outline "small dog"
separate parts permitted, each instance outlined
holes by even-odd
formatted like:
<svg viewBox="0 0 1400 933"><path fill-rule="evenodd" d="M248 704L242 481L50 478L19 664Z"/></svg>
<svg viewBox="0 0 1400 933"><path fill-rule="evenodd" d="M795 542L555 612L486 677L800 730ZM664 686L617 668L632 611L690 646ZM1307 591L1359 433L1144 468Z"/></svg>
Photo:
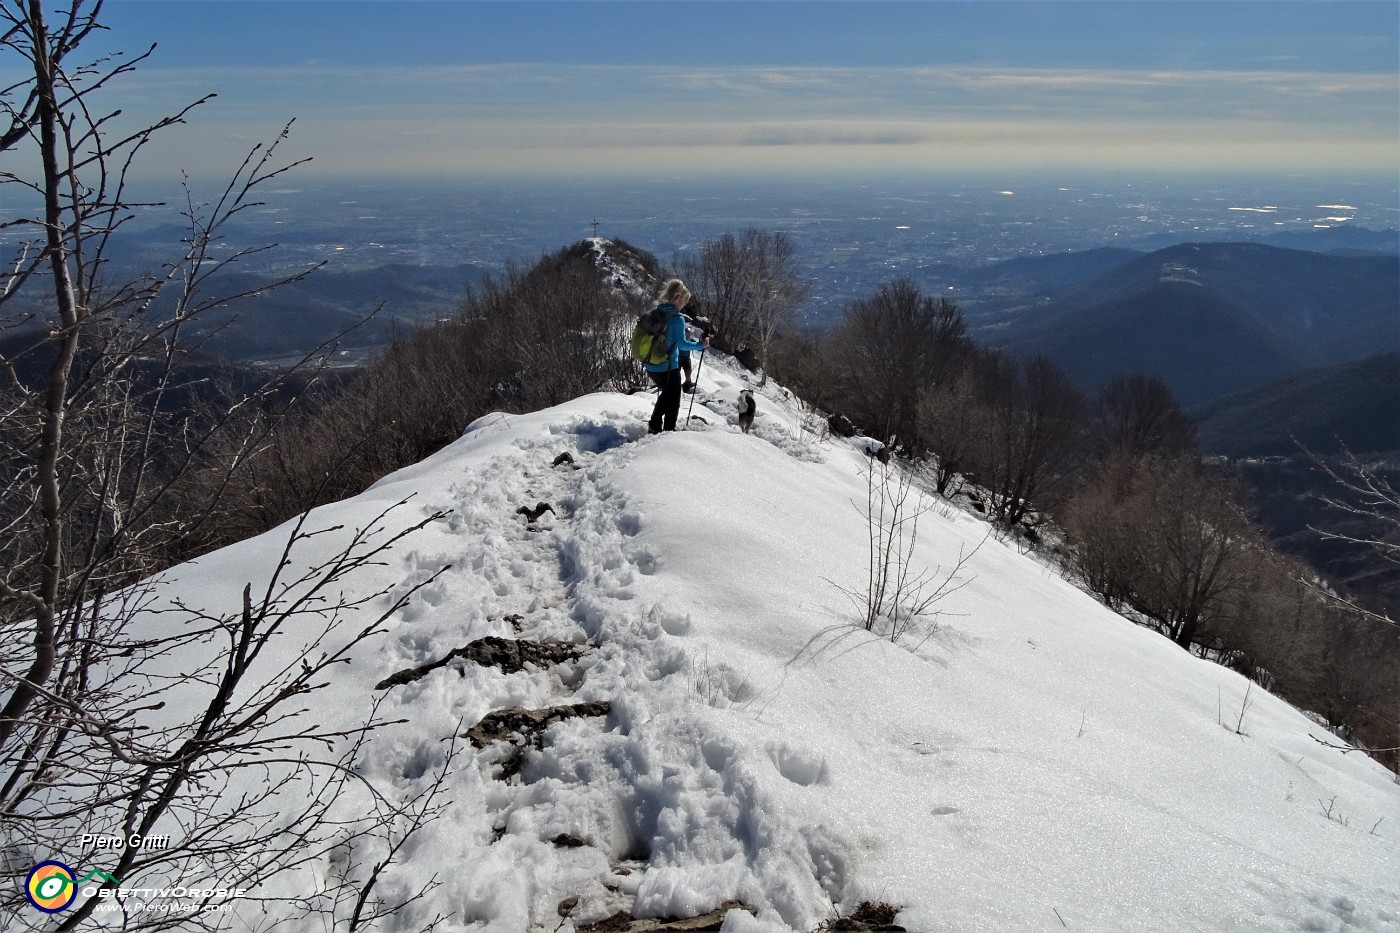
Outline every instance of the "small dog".
<svg viewBox="0 0 1400 933"><path fill-rule="evenodd" d="M737 402L738 410L738 423L742 431L746 434L750 432L756 415L756 404L751 390L745 389L740 391Z"/></svg>

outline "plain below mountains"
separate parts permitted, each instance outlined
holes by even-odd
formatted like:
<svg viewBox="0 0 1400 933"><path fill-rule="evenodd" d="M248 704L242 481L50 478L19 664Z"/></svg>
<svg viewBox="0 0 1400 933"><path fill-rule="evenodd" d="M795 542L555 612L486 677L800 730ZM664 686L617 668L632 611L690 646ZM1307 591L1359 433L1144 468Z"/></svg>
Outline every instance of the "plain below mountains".
<svg viewBox="0 0 1400 933"><path fill-rule="evenodd" d="M1348 362L1381 352L1400 350L1400 256L1373 254L1328 254L1249 243L1182 244L1145 255L1105 250L1068 262L1064 257L1043 263L1039 273L1049 286L1044 292L997 309L979 308L970 317L979 338L1024 355L1044 354L1060 365L1083 388L1093 392L1120 373L1148 373L1162 378L1184 404L1193 405L1312 368ZM1076 279L1075 267L1091 273Z"/></svg>
<svg viewBox="0 0 1400 933"><path fill-rule="evenodd" d="M353 363L382 350L396 335L456 313L471 286L482 281L484 270L475 266L434 267L394 264L346 271L321 270L304 280L256 294L251 299L212 309L195 322L194 333L205 351L245 363L273 363L293 361L333 340ZM229 295L257 288L257 277L241 274L225 274L220 277L218 288Z"/></svg>

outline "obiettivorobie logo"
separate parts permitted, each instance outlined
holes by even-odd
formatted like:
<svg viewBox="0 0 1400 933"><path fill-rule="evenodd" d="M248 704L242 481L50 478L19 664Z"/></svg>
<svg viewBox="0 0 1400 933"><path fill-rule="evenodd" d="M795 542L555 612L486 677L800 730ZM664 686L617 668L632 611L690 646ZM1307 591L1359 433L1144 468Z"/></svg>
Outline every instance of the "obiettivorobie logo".
<svg viewBox="0 0 1400 933"><path fill-rule="evenodd" d="M225 909L227 900L246 897L247 889L231 887L187 887L182 885L166 888L151 887L127 888L111 873L95 869L76 880L74 871L63 862L50 860L38 864L30 872L26 880L25 896L33 907L46 913L55 914L67 909L81 895L100 899L96 910L115 909L153 911L216 911ZM191 899L205 903L180 903L185 899ZM156 898L155 902L146 901L142 898Z"/></svg>
<svg viewBox="0 0 1400 933"><path fill-rule="evenodd" d="M26 881L26 896L32 906L45 913L57 913L69 907L77 897L80 885L95 880L101 883L121 884L119 880L109 873L98 870L91 871L81 879L76 880L72 869L64 863L50 860L40 863L31 870Z"/></svg>

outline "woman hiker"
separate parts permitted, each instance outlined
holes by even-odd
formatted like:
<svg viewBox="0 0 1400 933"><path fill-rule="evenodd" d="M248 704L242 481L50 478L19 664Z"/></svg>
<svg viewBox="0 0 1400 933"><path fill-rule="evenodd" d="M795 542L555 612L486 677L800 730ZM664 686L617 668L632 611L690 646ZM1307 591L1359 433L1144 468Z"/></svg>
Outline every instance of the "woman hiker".
<svg viewBox="0 0 1400 933"><path fill-rule="evenodd" d="M682 373L680 359L681 352L701 351L709 345L709 337L698 343L687 338L685 319L681 312L690 299L691 293L680 279L672 279L666 282L658 296L658 310L666 315L666 340L670 350L668 358L657 364L644 364L649 376L661 391L649 421L649 434L675 430L682 394Z"/></svg>

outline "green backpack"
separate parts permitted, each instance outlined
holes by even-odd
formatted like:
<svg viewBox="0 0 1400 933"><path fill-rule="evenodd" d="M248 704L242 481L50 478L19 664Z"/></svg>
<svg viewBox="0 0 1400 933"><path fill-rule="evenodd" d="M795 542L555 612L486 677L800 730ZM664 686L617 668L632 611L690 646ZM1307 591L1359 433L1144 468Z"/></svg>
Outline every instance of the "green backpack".
<svg viewBox="0 0 1400 933"><path fill-rule="evenodd" d="M639 316L631 337L631 352L634 359L644 364L660 364L669 358L671 346L665 335L670 315L664 312L658 307Z"/></svg>

